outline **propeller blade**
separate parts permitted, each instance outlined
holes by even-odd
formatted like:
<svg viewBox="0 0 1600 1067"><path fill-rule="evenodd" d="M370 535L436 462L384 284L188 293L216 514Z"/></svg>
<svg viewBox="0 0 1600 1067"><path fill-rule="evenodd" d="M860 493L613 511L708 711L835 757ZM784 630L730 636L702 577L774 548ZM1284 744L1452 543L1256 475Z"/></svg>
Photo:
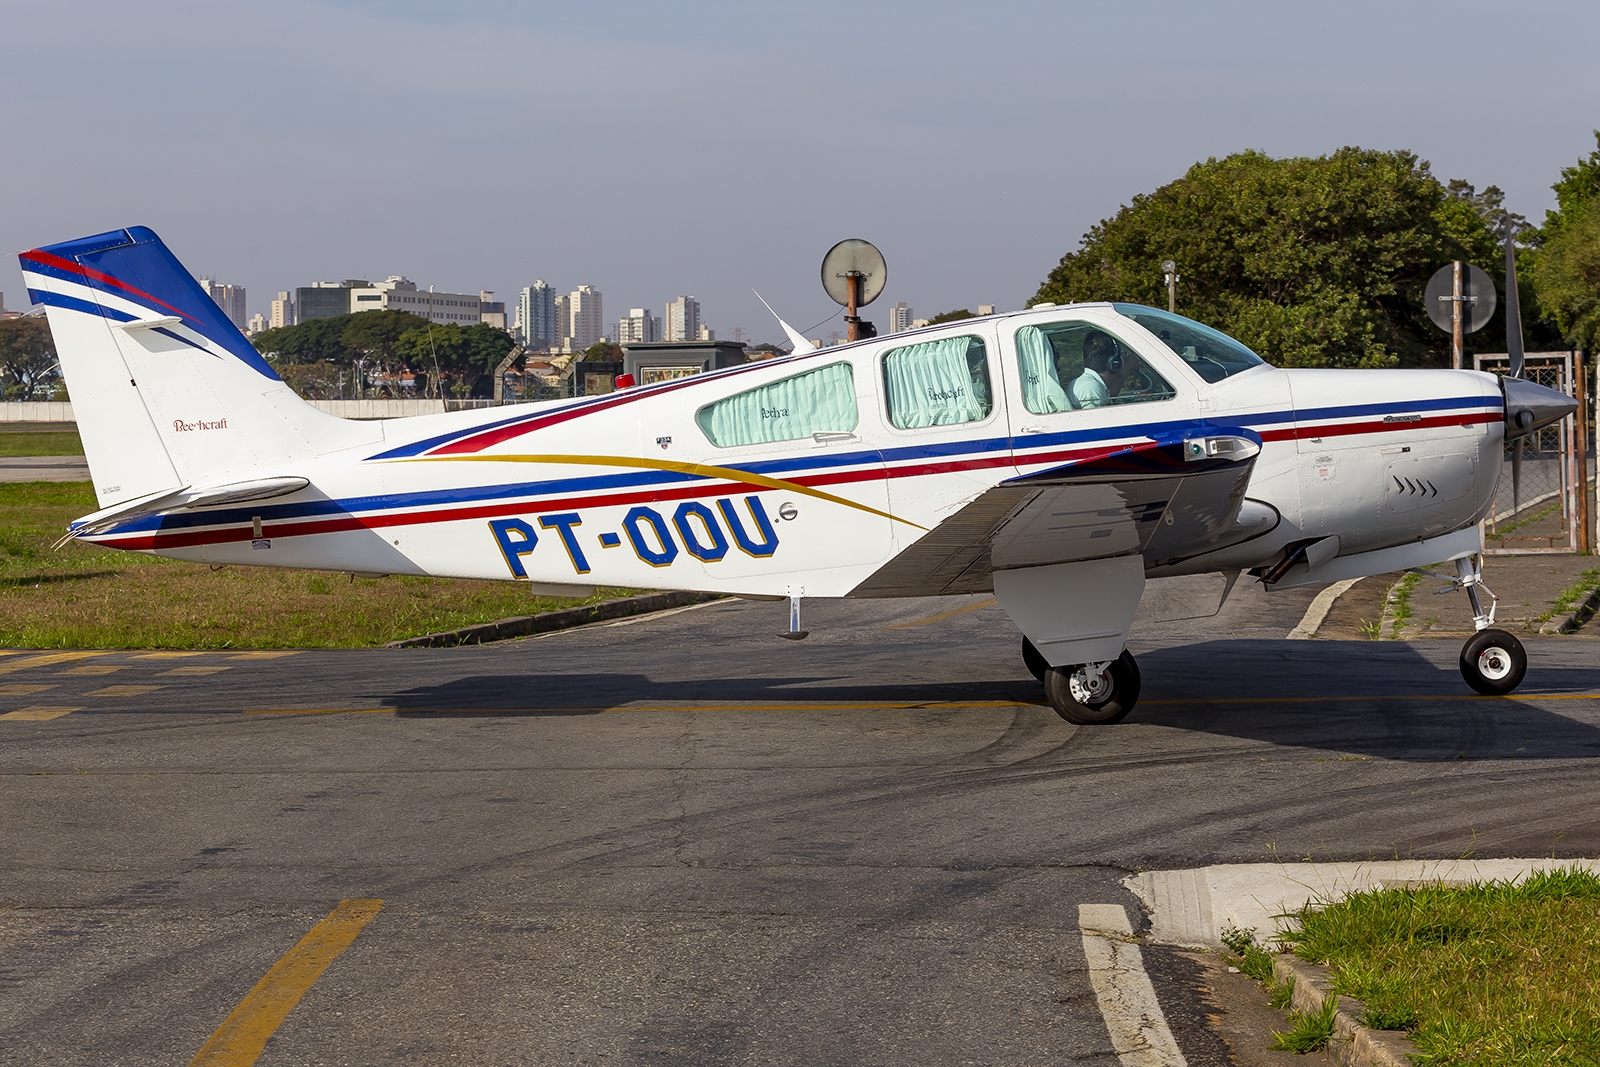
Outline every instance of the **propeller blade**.
<svg viewBox="0 0 1600 1067"><path fill-rule="evenodd" d="M1523 337L1516 274L1516 255L1513 223L1508 211L1505 221L1506 291L1506 339L1510 368L1510 377L1523 378L1524 362Z"/></svg>
<svg viewBox="0 0 1600 1067"><path fill-rule="evenodd" d="M1522 466L1524 438L1519 438L1513 441L1512 470L1513 494L1513 506L1512 513L1514 517L1520 509L1520 485Z"/></svg>

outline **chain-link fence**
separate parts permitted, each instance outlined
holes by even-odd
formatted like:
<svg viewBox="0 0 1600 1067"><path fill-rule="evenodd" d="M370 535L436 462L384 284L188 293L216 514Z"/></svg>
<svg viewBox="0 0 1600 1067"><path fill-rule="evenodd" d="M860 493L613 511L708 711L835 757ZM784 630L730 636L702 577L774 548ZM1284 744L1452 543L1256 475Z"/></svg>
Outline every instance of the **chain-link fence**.
<svg viewBox="0 0 1600 1067"><path fill-rule="evenodd" d="M1588 457L1578 455L1574 415L1538 431L1504 443L1500 474L1493 507L1483 523L1486 552L1496 554L1539 552L1577 552L1580 544L1578 486L1587 483ZM1541 352L1525 354L1523 378L1573 396L1574 392L1574 352ZM1509 372L1509 358L1504 354L1480 354L1473 357L1477 369L1503 375Z"/></svg>

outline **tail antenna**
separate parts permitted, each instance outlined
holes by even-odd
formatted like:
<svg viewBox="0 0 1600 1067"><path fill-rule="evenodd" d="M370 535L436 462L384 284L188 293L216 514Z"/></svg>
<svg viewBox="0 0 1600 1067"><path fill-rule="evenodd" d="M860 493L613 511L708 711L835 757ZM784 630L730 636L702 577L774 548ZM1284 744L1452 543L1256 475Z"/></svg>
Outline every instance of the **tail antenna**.
<svg viewBox="0 0 1600 1067"><path fill-rule="evenodd" d="M814 351L815 347L811 342L781 318L766 300L760 296L759 291L751 290L775 317L792 345L792 354Z"/></svg>

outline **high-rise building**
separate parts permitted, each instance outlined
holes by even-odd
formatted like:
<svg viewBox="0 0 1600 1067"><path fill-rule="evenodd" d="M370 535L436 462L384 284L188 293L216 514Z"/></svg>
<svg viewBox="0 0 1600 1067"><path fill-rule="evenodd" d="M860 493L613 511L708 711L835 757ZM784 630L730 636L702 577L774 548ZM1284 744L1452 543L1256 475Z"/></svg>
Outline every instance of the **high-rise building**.
<svg viewBox="0 0 1600 1067"><path fill-rule="evenodd" d="M995 305L991 304L979 304L977 310L977 315L981 317L987 316L995 314Z"/></svg>
<svg viewBox="0 0 1600 1067"><path fill-rule="evenodd" d="M352 312L351 293L353 289L370 287L370 281L359 279L348 279L341 282L316 282L308 287L300 287L295 290L294 313L296 324L314 320L339 317Z"/></svg>
<svg viewBox="0 0 1600 1067"><path fill-rule="evenodd" d="M571 349L576 351L585 349L604 338L604 323L602 305L602 294L588 285L580 285L568 295L569 326L567 333L568 343Z"/></svg>
<svg viewBox="0 0 1600 1067"><path fill-rule="evenodd" d="M480 291L479 321L484 324L490 325L503 330L507 329L505 302L491 300L494 295L492 291Z"/></svg>
<svg viewBox="0 0 1600 1067"><path fill-rule="evenodd" d="M631 308L627 316L617 321L614 341L619 345L656 342L661 340L661 320L649 313L647 308Z"/></svg>
<svg viewBox="0 0 1600 1067"><path fill-rule="evenodd" d="M559 345L566 333L558 324L556 305L557 298L554 289L542 279L538 279L530 286L521 291L518 310L519 338L524 345L532 349L547 348Z"/></svg>
<svg viewBox="0 0 1600 1067"><path fill-rule="evenodd" d="M903 332L910 329L914 316L914 309L910 308L905 301L896 303L889 311L889 328L888 332L893 333Z"/></svg>
<svg viewBox="0 0 1600 1067"><path fill-rule="evenodd" d="M258 312L249 318L246 331L247 336L253 336L267 329L267 317Z"/></svg>
<svg viewBox="0 0 1600 1067"><path fill-rule="evenodd" d="M280 291L270 305L270 313L268 318L269 328L280 328L297 325L295 302L291 293L284 291Z"/></svg>
<svg viewBox="0 0 1600 1067"><path fill-rule="evenodd" d="M200 286L217 304L223 311L225 315L242 333L247 327L246 288L218 282L212 279L199 279Z"/></svg>
<svg viewBox="0 0 1600 1067"><path fill-rule="evenodd" d="M681 296L667 304L663 325L663 341L690 341L700 339L700 306L698 301L690 296Z"/></svg>
<svg viewBox="0 0 1600 1067"><path fill-rule="evenodd" d="M707 325L702 323L699 327L695 339L709 342L715 340L714 331Z"/></svg>
<svg viewBox="0 0 1600 1067"><path fill-rule="evenodd" d="M554 323L555 335L550 339L552 348L570 352L570 328L571 324L569 296L564 294L554 297L553 304L555 312Z"/></svg>

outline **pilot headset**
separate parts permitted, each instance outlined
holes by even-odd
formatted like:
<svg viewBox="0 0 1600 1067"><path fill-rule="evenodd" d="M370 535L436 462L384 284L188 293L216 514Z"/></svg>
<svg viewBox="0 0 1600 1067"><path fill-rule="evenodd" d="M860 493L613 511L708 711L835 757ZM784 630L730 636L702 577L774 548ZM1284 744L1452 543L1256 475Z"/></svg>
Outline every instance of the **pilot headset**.
<svg viewBox="0 0 1600 1067"><path fill-rule="evenodd" d="M1123 357L1120 343L1113 337L1111 341L1113 348L1112 353L1106 362L1106 368L1107 372L1114 375L1120 373L1123 367Z"/></svg>

